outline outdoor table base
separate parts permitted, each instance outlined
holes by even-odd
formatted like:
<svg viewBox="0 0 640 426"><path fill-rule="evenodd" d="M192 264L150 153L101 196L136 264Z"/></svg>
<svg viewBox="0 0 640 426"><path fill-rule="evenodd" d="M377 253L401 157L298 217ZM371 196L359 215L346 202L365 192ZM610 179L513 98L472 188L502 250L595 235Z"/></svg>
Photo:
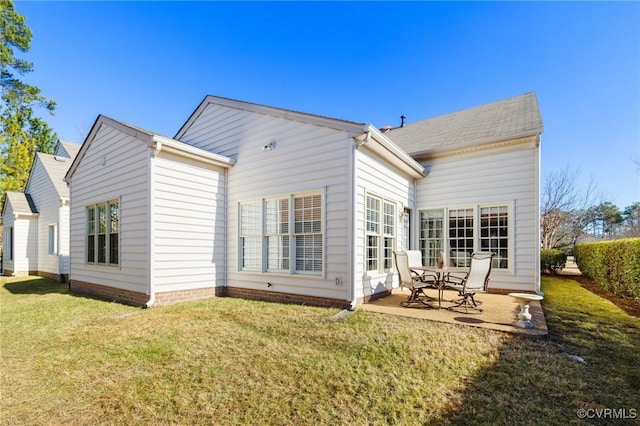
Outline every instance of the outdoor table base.
<svg viewBox="0 0 640 426"><path fill-rule="evenodd" d="M543 297L539 295L535 294L521 293L509 293L508 295L517 299L521 303L521 307L520 311L517 315L518 319L514 325L522 328L529 329L535 328L533 323L531 322L532 316L530 312L529 313L530 305L529 307L531 301L539 301L543 299Z"/></svg>

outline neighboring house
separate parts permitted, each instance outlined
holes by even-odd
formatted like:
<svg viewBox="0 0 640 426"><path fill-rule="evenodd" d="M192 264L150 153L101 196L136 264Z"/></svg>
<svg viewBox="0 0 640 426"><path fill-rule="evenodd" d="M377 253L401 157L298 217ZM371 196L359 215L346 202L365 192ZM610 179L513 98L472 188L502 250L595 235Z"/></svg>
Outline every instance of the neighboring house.
<svg viewBox="0 0 640 426"><path fill-rule="evenodd" d="M2 212L2 221L4 230L3 267L4 275L38 275L48 277L63 282L67 280L69 273L69 194L68 187L63 179L71 163L80 146L59 140L56 146L54 155L36 153L24 192L7 192Z"/></svg>
<svg viewBox="0 0 640 426"><path fill-rule="evenodd" d="M331 306L351 307L392 290L398 283L392 260L392 250L421 248L425 263L434 265L441 251L450 265L465 265L472 251L491 250L497 253L491 285L493 291L539 291L538 215L539 139L542 127L535 94L529 93L506 100L393 129L379 130L374 126L210 96L206 97L172 139L99 115L66 176L71 192L71 290L140 305L165 304L215 295L223 295Z"/></svg>

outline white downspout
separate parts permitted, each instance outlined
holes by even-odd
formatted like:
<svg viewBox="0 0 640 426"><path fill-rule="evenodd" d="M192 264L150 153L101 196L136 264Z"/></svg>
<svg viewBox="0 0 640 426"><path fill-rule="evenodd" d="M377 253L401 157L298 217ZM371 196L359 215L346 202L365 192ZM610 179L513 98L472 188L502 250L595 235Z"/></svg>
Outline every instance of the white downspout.
<svg viewBox="0 0 640 426"><path fill-rule="evenodd" d="M348 238L349 248L347 257L349 274L350 287L349 296L351 301L349 309L354 311L357 305L356 286L356 278L355 273L356 269L354 256L355 242L354 227L356 219L355 205L356 205L355 199L357 192L357 179L356 152L357 148L361 142L354 138L354 144L350 145L349 158L349 169L350 193L348 204L349 218L349 222L347 227L348 231ZM365 139L368 139L370 133L366 132Z"/></svg>
<svg viewBox="0 0 640 426"><path fill-rule="evenodd" d="M147 267L148 281L148 290L149 300L144 304L143 308L150 308L155 304L156 296L154 289L154 273L153 262L155 251L154 227L155 213L154 205L155 191L155 157L159 154L162 149L162 143L158 141L155 141L155 145L149 155L148 180L148 198L147 202L148 234L148 263Z"/></svg>
<svg viewBox="0 0 640 426"><path fill-rule="evenodd" d="M536 294L543 296L544 294L541 290L540 273L541 275L540 264L540 251L541 247L540 226L541 217L540 214L540 190L541 168L541 160L540 162L541 154L541 134L538 134L536 140L537 149L536 152L537 169L536 190L537 198L538 202L536 204L536 228L537 226L536 250L537 256L535 256L536 260L535 271L535 290Z"/></svg>

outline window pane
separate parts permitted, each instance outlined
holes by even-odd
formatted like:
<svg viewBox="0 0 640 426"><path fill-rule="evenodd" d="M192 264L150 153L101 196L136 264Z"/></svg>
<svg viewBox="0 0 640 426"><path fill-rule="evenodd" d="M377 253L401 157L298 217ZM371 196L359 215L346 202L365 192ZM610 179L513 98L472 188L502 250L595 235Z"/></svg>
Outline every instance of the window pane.
<svg viewBox="0 0 640 426"><path fill-rule="evenodd" d="M371 196L367 196L366 203L366 222L367 232L374 233L376 234L380 232L380 200Z"/></svg>
<svg viewBox="0 0 640 426"><path fill-rule="evenodd" d="M444 232L443 228L444 224L444 214L443 210L428 210L420 212L420 248L423 258L423 264L426 266L437 266L440 253L444 251Z"/></svg>
<svg viewBox="0 0 640 426"><path fill-rule="evenodd" d="M104 234L106 233L107 225L106 210L106 206L105 205L102 205L98 206L98 218L99 222L98 233L100 234Z"/></svg>
<svg viewBox="0 0 640 426"><path fill-rule="evenodd" d="M240 207L240 227L241 263L241 269L249 269L258 270L262 269L262 252L261 247L262 243L261 226L262 216L261 202L256 202L249 204L242 204Z"/></svg>
<svg viewBox="0 0 640 426"><path fill-rule="evenodd" d="M267 246L268 254L267 259L268 261L267 270L289 270L290 266L289 261L289 242L290 240L288 235L280 235L276 236L267 236Z"/></svg>
<svg viewBox="0 0 640 426"><path fill-rule="evenodd" d="M380 237L373 235L367 235L366 258L366 271L376 271L379 269L378 264L378 249L379 245Z"/></svg>
<svg viewBox="0 0 640 426"><path fill-rule="evenodd" d="M91 263L95 262L95 235L88 235L87 240L87 262Z"/></svg>
<svg viewBox="0 0 640 426"><path fill-rule="evenodd" d="M109 258L109 262L112 264L118 264L119 262L119 250L118 246L119 240L119 234L117 233L113 233L115 234L110 234L109 243L110 250Z"/></svg>
<svg viewBox="0 0 640 426"><path fill-rule="evenodd" d="M106 263L106 235L104 234L99 234L98 237L98 258L97 262L100 263Z"/></svg>
<svg viewBox="0 0 640 426"><path fill-rule="evenodd" d="M267 235L280 234L287 234L289 226L289 199L282 199L280 200L271 200L266 202L266 209L265 232Z"/></svg>
<svg viewBox="0 0 640 426"><path fill-rule="evenodd" d="M261 237L241 237L242 253L242 268L253 269L262 269L261 246Z"/></svg>
<svg viewBox="0 0 640 426"><path fill-rule="evenodd" d="M317 272L322 272L322 255L322 235L297 235L295 240L296 246L296 271Z"/></svg>
<svg viewBox="0 0 640 426"><path fill-rule="evenodd" d="M50 225L48 228L48 253L51 254L55 254L56 252L56 230L54 225Z"/></svg>
<svg viewBox="0 0 640 426"><path fill-rule="evenodd" d="M295 223L295 234L310 233L322 233L321 220L321 195L314 195L312 196L298 197L294 199L294 207L295 211L294 215Z"/></svg>
<svg viewBox="0 0 640 426"><path fill-rule="evenodd" d="M450 258L450 265L460 267L468 267L470 263L470 257L474 250L474 226L473 209L451 209L449 212L449 245L451 249Z"/></svg>
<svg viewBox="0 0 640 426"><path fill-rule="evenodd" d="M112 203L114 204L109 204L110 215L110 233L118 233L119 231L119 205L116 203Z"/></svg>
<svg viewBox="0 0 640 426"><path fill-rule="evenodd" d="M95 209L96 208L92 207L87 209L87 234L95 234Z"/></svg>
<svg viewBox="0 0 640 426"><path fill-rule="evenodd" d="M508 268L508 210L507 206L497 206L493 207L483 207L480 211L480 244L483 251L490 251L494 253L493 264L493 268Z"/></svg>

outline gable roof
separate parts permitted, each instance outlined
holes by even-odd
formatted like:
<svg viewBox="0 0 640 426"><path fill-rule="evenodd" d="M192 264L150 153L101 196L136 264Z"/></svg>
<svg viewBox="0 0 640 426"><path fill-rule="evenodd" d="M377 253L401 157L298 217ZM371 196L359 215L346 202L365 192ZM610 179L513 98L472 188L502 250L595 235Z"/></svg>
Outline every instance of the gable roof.
<svg viewBox="0 0 640 426"><path fill-rule="evenodd" d="M542 121L535 92L531 92L467 109L395 128L384 134L392 140L406 152L415 157L420 157L439 152L463 149L530 136L539 135L543 129Z"/></svg>
<svg viewBox="0 0 640 426"><path fill-rule="evenodd" d="M17 192L7 191L6 194L5 204L4 204L2 213L4 214L5 209L7 204L11 204L12 209L14 213L33 214L38 214L37 210L33 201L30 195L21 192Z"/></svg>
<svg viewBox="0 0 640 426"><path fill-rule="evenodd" d="M64 177L72 162L70 158L40 153L36 153L34 164L32 168L32 173L35 167L36 162L39 161L43 167L57 193L60 198L69 198L69 189L67 185L64 181ZM25 187L25 191L29 188L29 184L31 180L31 173Z"/></svg>
<svg viewBox="0 0 640 426"><path fill-rule="evenodd" d="M301 112L280 108L268 106L226 98L207 95L177 132L173 139L181 139L206 108L210 105L219 105L290 120L342 130L359 134L366 125L365 123L360 123Z"/></svg>
<svg viewBox="0 0 640 426"><path fill-rule="evenodd" d="M55 151L55 155L60 155L64 154L73 160L82 146L74 143L72 143L67 141L59 140Z"/></svg>
<svg viewBox="0 0 640 426"><path fill-rule="evenodd" d="M131 136L143 142L147 143L149 148L159 151L163 150L181 156L225 167L229 167L235 164L235 161L227 157L200 149L187 144L123 122L99 114L97 118L74 159L64 177L64 181L67 183L74 173L96 136L102 126L108 126Z"/></svg>

